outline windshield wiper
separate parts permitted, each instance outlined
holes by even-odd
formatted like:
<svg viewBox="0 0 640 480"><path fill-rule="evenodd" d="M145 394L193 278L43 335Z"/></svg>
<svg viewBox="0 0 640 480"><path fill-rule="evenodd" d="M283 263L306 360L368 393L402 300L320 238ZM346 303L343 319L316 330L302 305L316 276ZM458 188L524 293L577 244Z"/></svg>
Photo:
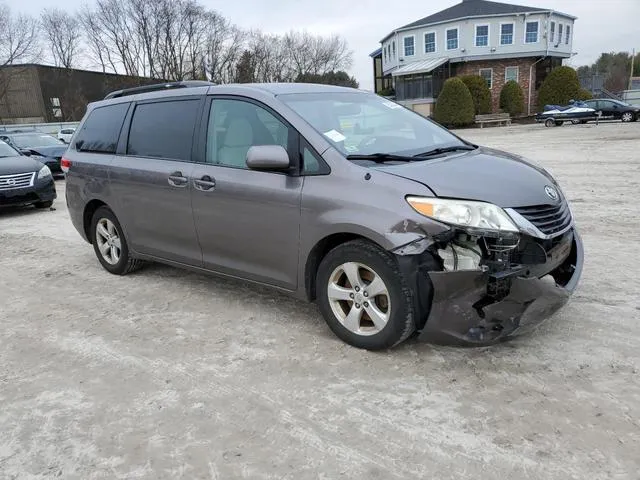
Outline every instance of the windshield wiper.
<svg viewBox="0 0 640 480"><path fill-rule="evenodd" d="M459 146L444 147L436 148L426 152L415 155L414 157L427 157L444 153L458 151L466 151L475 150L478 146L466 145L457 145Z"/></svg>
<svg viewBox="0 0 640 480"><path fill-rule="evenodd" d="M396 161L411 162L420 160L411 156L406 156L387 153L375 153L371 154L353 154L346 157L349 160L368 160L373 161L376 163L383 163L389 161Z"/></svg>

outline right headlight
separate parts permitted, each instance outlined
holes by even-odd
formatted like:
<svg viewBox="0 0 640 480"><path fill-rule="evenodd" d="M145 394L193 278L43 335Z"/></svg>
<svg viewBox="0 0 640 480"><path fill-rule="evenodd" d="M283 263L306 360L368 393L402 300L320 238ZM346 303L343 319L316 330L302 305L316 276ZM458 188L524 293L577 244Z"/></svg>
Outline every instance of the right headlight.
<svg viewBox="0 0 640 480"><path fill-rule="evenodd" d="M38 179L42 179L53 176L49 168L45 164L39 171L37 177Z"/></svg>
<svg viewBox="0 0 640 480"><path fill-rule="evenodd" d="M472 230L518 233L519 229L503 209L493 204L484 202L423 197L409 196L405 198L413 209L421 214L444 223Z"/></svg>

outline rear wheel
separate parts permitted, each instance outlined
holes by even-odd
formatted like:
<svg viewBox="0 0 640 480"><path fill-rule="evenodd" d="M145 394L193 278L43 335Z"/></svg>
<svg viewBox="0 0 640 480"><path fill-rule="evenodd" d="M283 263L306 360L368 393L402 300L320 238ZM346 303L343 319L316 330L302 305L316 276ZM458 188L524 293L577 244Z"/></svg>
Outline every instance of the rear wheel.
<svg viewBox="0 0 640 480"><path fill-rule="evenodd" d="M140 260L130 257L126 240L122 232L122 229L114 213L107 207L99 207L94 214L91 225L92 241L96 255L102 266L108 271L113 274L124 275L137 269L143 264Z"/></svg>
<svg viewBox="0 0 640 480"><path fill-rule="evenodd" d="M330 251L321 262L317 274L316 291L320 310L332 331L345 342L355 347L376 350L393 347L408 338L415 329L413 305L413 295L394 257L376 245L364 240L358 240L343 244Z"/></svg>
<svg viewBox="0 0 640 480"><path fill-rule="evenodd" d="M622 120L622 122L632 122L634 119L634 114L631 112L626 112L624 113L623 113L621 118Z"/></svg>

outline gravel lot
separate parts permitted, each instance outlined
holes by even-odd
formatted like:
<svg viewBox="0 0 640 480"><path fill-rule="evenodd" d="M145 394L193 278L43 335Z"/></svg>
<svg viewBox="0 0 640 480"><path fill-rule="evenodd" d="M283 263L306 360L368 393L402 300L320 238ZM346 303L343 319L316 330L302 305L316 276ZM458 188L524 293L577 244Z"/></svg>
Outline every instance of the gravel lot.
<svg viewBox="0 0 640 480"><path fill-rule="evenodd" d="M0 213L0 479L10 478L279 479L336 478L407 479L639 479L640 475L640 268L635 249L640 246L640 122L546 128L538 125L460 131L461 136L536 159L557 176L570 199L585 242L586 260L582 283L570 304L532 335L492 348L456 349L409 342L387 353L372 353L347 347L331 334L315 308L261 288L154 265L127 277L113 277L101 269L90 246L82 241L67 217L62 180L55 211L16 210Z"/></svg>

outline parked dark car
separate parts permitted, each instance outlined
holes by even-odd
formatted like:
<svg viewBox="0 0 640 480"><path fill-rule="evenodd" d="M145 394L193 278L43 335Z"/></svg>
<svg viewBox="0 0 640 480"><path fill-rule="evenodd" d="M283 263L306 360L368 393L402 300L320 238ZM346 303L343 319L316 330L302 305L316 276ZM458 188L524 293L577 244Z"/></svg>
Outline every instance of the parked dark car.
<svg viewBox="0 0 640 480"><path fill-rule="evenodd" d="M33 205L37 208L47 208L51 206L57 195L53 178L50 170L47 166L33 158L22 155L11 146L0 140L0 207L27 205Z"/></svg>
<svg viewBox="0 0 640 480"><path fill-rule="evenodd" d="M620 120L624 122L636 122L640 117L640 107L629 104L621 101L610 99L593 99L582 102L590 108L602 113L601 119L613 119Z"/></svg>
<svg viewBox="0 0 640 480"><path fill-rule="evenodd" d="M565 304L578 284L583 264L583 246L565 195L550 173L518 156L473 145L426 118L378 95L343 87L300 84L224 85L190 82L117 92L89 106L62 164L67 173L66 197L71 220L82 237L93 245L98 260L107 271L121 276L138 268L146 260L262 283L306 300L316 301L331 330L345 342L361 348L380 349L394 346L414 334L435 342L486 345L532 328Z"/></svg>
<svg viewBox="0 0 640 480"><path fill-rule="evenodd" d="M0 140L9 144L18 150L23 154L34 158L48 166L54 176L63 176L60 164L61 158L68 146L62 141L50 135L38 132L18 133L10 133L0 132Z"/></svg>

